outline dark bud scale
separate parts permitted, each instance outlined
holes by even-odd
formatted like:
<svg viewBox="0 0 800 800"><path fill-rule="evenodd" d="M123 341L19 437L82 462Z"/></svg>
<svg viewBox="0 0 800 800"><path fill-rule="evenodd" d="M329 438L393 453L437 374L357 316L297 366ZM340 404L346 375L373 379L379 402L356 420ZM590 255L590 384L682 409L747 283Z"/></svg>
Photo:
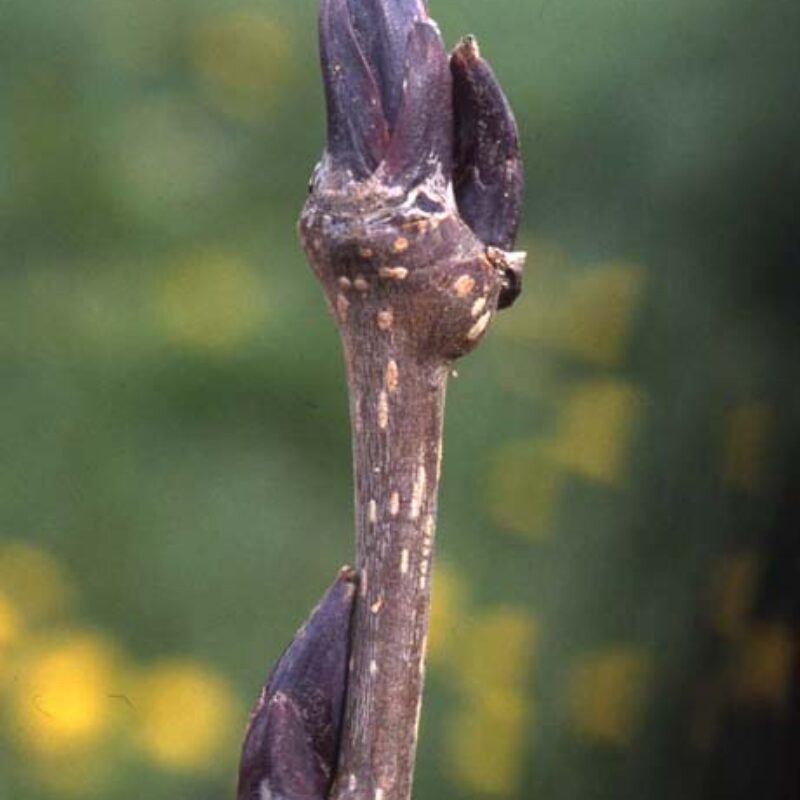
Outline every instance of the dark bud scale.
<svg viewBox="0 0 800 800"><path fill-rule="evenodd" d="M239 775L238 800L325 800L334 776L345 695L350 644L350 627L356 587L354 570L345 568L279 659L264 687L251 717L244 742Z"/></svg>
<svg viewBox="0 0 800 800"><path fill-rule="evenodd" d="M453 52L450 64L453 77L453 88L455 149L454 188L459 213L482 242L490 247L489 256L504 272L498 307L503 308L510 306L520 294L524 254L512 253L520 220L523 174L518 131L513 112L489 64L482 60L476 37L466 36Z"/></svg>

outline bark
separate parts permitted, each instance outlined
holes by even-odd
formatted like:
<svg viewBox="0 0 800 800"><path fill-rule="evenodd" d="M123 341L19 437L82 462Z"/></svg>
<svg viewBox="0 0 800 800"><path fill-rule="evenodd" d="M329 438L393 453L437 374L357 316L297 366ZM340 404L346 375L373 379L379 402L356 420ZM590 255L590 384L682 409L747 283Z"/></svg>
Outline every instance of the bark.
<svg viewBox="0 0 800 800"><path fill-rule="evenodd" d="M388 799L409 797L421 708L442 444L441 438L447 367L438 361L420 361L388 332L375 339L347 336L346 348L350 385L353 389L351 409L354 437L357 548L362 596L356 607L352 668L348 692L349 700L335 798L384 797Z"/></svg>
<svg viewBox="0 0 800 800"><path fill-rule="evenodd" d="M328 120L326 149L313 177L299 227L302 244L338 322L343 342L349 385L354 459L358 592L352 617L331 593L312 619L343 626L336 634L311 623L281 661L256 710L245 745L240 790L241 800L410 800L423 690L446 383L452 361L478 345L498 308L510 306L521 290L522 254L509 252L517 232L522 188L522 168L516 124L506 98L472 36L463 39L451 59L423 0L320 0L320 50ZM321 656L327 640L349 643L351 656L334 669ZM341 731L336 729L346 673L346 704ZM332 732L338 745L338 759L330 744Z"/></svg>
<svg viewBox="0 0 800 800"><path fill-rule="evenodd" d="M374 184L367 198L360 183L312 196L301 219L301 236L340 325L347 367L353 436L357 554L360 588L356 606L347 699L337 776L331 796L334 800L406 800L410 797L423 687L438 490L441 471L443 414L446 384L452 359L473 348L483 335L496 308L503 274L443 194L430 185L424 189L440 212L415 212L409 219L406 207Z"/></svg>
<svg viewBox="0 0 800 800"><path fill-rule="evenodd" d="M465 37L450 57L423 0L320 0L320 51L328 121L327 144L311 181L309 197L300 219L300 238L341 330L349 386L354 458L358 595L351 615L342 578L280 661L257 704L245 742L240 777L240 800L410 800L422 703L446 383L452 361L472 349L483 337L497 309L509 307L520 293L524 254L511 252L519 223L522 177L518 130L510 107L474 36ZM329 641L338 643L335 658L324 657ZM339 728L341 701L346 692L345 716Z"/></svg>

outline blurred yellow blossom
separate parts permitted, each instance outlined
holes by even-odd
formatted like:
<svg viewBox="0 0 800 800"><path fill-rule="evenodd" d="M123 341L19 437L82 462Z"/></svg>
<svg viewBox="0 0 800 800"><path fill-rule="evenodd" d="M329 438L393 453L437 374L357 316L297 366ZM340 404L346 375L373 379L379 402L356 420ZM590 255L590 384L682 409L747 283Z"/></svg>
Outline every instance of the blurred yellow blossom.
<svg viewBox="0 0 800 800"><path fill-rule="evenodd" d="M206 249L197 251L177 259L168 266L160 280L157 299L161 320L169 337L178 344L199 350L224 351L237 345L258 332L265 317L265 292L259 277L251 265L238 255L217 249Z"/></svg>
<svg viewBox="0 0 800 800"><path fill-rule="evenodd" d="M107 737L115 719L111 697L117 688L118 660L114 649L108 641L93 633L77 632L49 637L27 654L15 688L14 704L21 745L34 752L45 755L66 755L97 745Z"/></svg>
<svg viewBox="0 0 800 800"><path fill-rule="evenodd" d="M645 271L641 266L620 262L601 263L580 268L570 262L562 251L546 244L534 242L528 255L537 292L525 299L529 313L510 316L499 329L514 338L531 342L599 366L613 366L621 363L625 355L635 315L643 295Z"/></svg>
<svg viewBox="0 0 800 800"><path fill-rule="evenodd" d="M533 617L524 610L509 607L490 610L476 617L468 623L459 655L459 667L456 678L467 691L481 692L488 686L523 687L526 683L533 662L537 631Z"/></svg>
<svg viewBox="0 0 800 800"><path fill-rule="evenodd" d="M488 511L493 522L500 527L525 535L533 539L545 539L554 531L555 515L564 479L564 470L549 457L547 442L541 439L528 439L507 443L496 449L492 455L486 486Z"/></svg>
<svg viewBox="0 0 800 800"><path fill-rule="evenodd" d="M0 589L0 696L5 688L5 673L8 666L10 653L21 637L22 631L22 625L17 610L8 597L7 598Z"/></svg>
<svg viewBox="0 0 800 800"><path fill-rule="evenodd" d="M204 770L213 772L222 762L221 754L233 743L239 720L233 695L227 684L218 676L205 667L190 661L167 661L156 665L144 675L138 687L134 701L139 720L137 735L138 741L144 752L160 766L180 771Z"/></svg>
<svg viewBox="0 0 800 800"><path fill-rule="evenodd" d="M611 647L581 656L572 667L569 685L569 708L572 727L581 736L607 744L620 747L630 745L635 735L642 711L647 685L649 662L647 654L639 647Z"/></svg>
<svg viewBox="0 0 800 800"><path fill-rule="evenodd" d="M531 710L523 692L492 683L471 696L449 725L448 756L453 777L461 785L472 791L495 796L513 796L520 785L526 757L530 751L530 742L526 740L525 733L530 721Z"/></svg>
<svg viewBox="0 0 800 800"><path fill-rule="evenodd" d="M458 645L466 624L465 610L466 592L463 577L452 566L437 564L434 577L428 646L428 656L433 664L445 662L452 655L458 655Z"/></svg>
<svg viewBox="0 0 800 800"><path fill-rule="evenodd" d="M619 380L606 379L579 383L569 391L562 404L557 432L549 450L550 456L563 467L594 481L617 486L623 483L626 471L626 461L643 406L643 393L633 384Z"/></svg>
<svg viewBox="0 0 800 800"><path fill-rule="evenodd" d="M761 559L756 553L739 553L727 557L719 564L712 577L711 586L710 620L717 633L729 640L739 639L746 631L754 601L762 564Z"/></svg>
<svg viewBox="0 0 800 800"><path fill-rule="evenodd" d="M218 17L203 20L193 28L189 42L189 57L203 93L211 105L223 113L245 120L259 119L274 112L274 105L287 83L292 71L290 54L292 50L290 31L275 19L253 10L240 9Z"/></svg>
<svg viewBox="0 0 800 800"><path fill-rule="evenodd" d="M472 790L493 795L508 795L519 785L525 752L530 748L524 734L531 712L527 690L534 654L536 627L533 618L522 609L500 608L482 614L466 624L464 634L459 640L458 667L453 674L463 694L461 708L449 725L448 744L449 759L454 777L462 785Z"/></svg>
<svg viewBox="0 0 800 800"><path fill-rule="evenodd" d="M743 703L779 709L786 705L792 682L792 671L796 663L799 642L790 627L777 623L762 623L753 627L748 633L740 648L733 675L733 688L735 696Z"/></svg>
<svg viewBox="0 0 800 800"><path fill-rule="evenodd" d="M18 612L8 597L0 590L0 659L4 649L10 647L17 639L20 633L21 627L21 623Z"/></svg>
<svg viewBox="0 0 800 800"><path fill-rule="evenodd" d="M771 409L764 404L756 403L746 403L729 412L725 419L725 433L722 470L725 483L731 487L749 492L756 492L762 484L765 476L767 457L767 447L773 416Z"/></svg>
<svg viewBox="0 0 800 800"><path fill-rule="evenodd" d="M7 599L13 606L21 619L30 623L34 623L62 616L69 611L74 601L75 593L64 568L52 555L37 546L20 541L8 541L0 546L0 584Z"/></svg>
<svg viewBox="0 0 800 800"><path fill-rule="evenodd" d="M594 364L610 366L620 363L624 357L629 338L631 325L643 291L643 270L638 266L621 263L596 264L575 276L566 295L558 302L550 305L550 313L543 323L548 327L543 333L544 340L554 347Z"/></svg>

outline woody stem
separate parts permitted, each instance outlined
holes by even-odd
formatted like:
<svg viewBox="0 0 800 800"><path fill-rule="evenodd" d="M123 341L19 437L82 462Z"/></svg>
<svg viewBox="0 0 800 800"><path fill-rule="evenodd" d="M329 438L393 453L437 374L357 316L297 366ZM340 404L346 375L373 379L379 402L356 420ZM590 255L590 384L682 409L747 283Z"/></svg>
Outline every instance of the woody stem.
<svg viewBox="0 0 800 800"><path fill-rule="evenodd" d="M391 309L378 309L366 298L355 301L364 304L342 327L349 386L354 455L357 558L361 586L356 608L352 656L337 781L331 796L335 800L406 800L410 798L422 698L431 583L431 570L442 447L442 428L447 368L442 360L421 360L391 326ZM377 319L379 324L361 324Z"/></svg>

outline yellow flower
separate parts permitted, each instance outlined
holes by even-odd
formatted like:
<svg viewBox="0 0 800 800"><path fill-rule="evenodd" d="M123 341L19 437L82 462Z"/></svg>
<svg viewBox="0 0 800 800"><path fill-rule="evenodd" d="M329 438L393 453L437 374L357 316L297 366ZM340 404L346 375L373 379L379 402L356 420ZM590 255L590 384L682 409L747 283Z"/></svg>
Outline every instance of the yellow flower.
<svg viewBox="0 0 800 800"><path fill-rule="evenodd" d="M10 600L0 590L0 659L4 649L14 644L20 633L21 623L18 612Z"/></svg>
<svg viewBox="0 0 800 800"><path fill-rule="evenodd" d="M202 666L189 661L171 661L157 664L142 679L134 701L140 721L137 736L140 745L146 754L160 766L181 771L189 771L197 769L212 770L223 761L220 757L232 743L238 720L236 705L230 689L222 679Z"/></svg>
<svg viewBox="0 0 800 800"><path fill-rule="evenodd" d="M457 656L460 637L463 633L466 620L464 613L465 596L466 592L462 577L453 568L440 564L435 568L428 645L428 653L431 663L442 663L450 656Z"/></svg>
<svg viewBox="0 0 800 800"><path fill-rule="evenodd" d="M532 708L528 698L527 686L533 662L537 630L534 619L520 609L502 608L483 613L467 624L465 634L458 642L458 662L454 676L463 694L461 709L450 724L447 743L450 766L454 777L460 784L474 791L499 796L512 794L519 785L524 765L524 755L529 743L526 738L526 728L531 722Z"/></svg>
<svg viewBox="0 0 800 800"><path fill-rule="evenodd" d="M650 663L647 655L641 648L615 646L587 654L578 659L571 672L569 704L572 726L577 733L586 738L619 747L630 745L638 727L645 698Z"/></svg>
<svg viewBox="0 0 800 800"><path fill-rule="evenodd" d="M534 619L522 609L500 608L483 613L469 622L467 635L463 638L461 650L458 656L459 666L455 676L466 692L474 695L483 693L487 686L497 686L522 690L526 685L534 659L537 631Z"/></svg>
<svg viewBox="0 0 800 800"><path fill-rule="evenodd" d="M251 10L239 10L220 16L204 20L195 26L190 39L188 55L203 94L210 103L221 112L238 119L248 121L261 119L274 112L275 103L285 89L292 73L291 54L292 50L291 33L275 19Z"/></svg>
<svg viewBox="0 0 800 800"><path fill-rule="evenodd" d="M557 433L548 453L558 465L590 480L616 487L624 483L628 455L644 405L644 395L635 385L624 381L610 379L585 382L573 387L563 402Z"/></svg>
<svg viewBox="0 0 800 800"><path fill-rule="evenodd" d="M757 492L764 482L768 465L768 448L774 417L772 410L764 404L754 402L741 405L728 413L725 418L722 472L724 482L730 487L752 493Z"/></svg>
<svg viewBox="0 0 800 800"><path fill-rule="evenodd" d="M56 637L44 642L28 654L20 671L14 699L21 746L40 754L62 754L91 747L101 742L108 735L115 717L112 698L116 689L117 659L113 647L105 640L93 634L81 632Z"/></svg>
<svg viewBox="0 0 800 800"><path fill-rule="evenodd" d="M709 614L710 621L717 633L731 641L739 640L746 633L755 599L762 568L761 560L756 552L744 552L727 556L720 563L712 576L710 585L711 591Z"/></svg>
<svg viewBox="0 0 800 800"><path fill-rule="evenodd" d="M449 726L448 751L451 772L459 784L473 791L496 796L511 796L519 787L525 762L525 754L531 744L526 739L526 724L530 722L531 708L524 694L513 689L485 687L484 691L468 701Z"/></svg>
<svg viewBox="0 0 800 800"><path fill-rule="evenodd" d="M157 291L157 309L166 332L170 339L180 345L197 350L223 352L238 345L259 331L265 315L265 295L258 275L248 262L233 253L207 248L178 259L167 267Z"/></svg>
<svg viewBox="0 0 800 800"><path fill-rule="evenodd" d="M793 673L799 646L798 639L790 627L779 623L761 623L753 626L743 641L733 673L733 688L736 698L742 703L758 707L780 709L786 706L790 696Z"/></svg>
<svg viewBox="0 0 800 800"><path fill-rule="evenodd" d="M545 242L525 242L529 255L528 262L536 272L531 276L538 292L527 297L528 313L503 317L497 326L500 332L520 342L529 342L541 349L564 355L588 364L604 367L615 367L624 361L639 306L644 293L646 272L640 265L618 262L599 263L584 267L571 263L563 251Z"/></svg>
<svg viewBox="0 0 800 800"><path fill-rule="evenodd" d="M0 695L5 687L5 673L8 665L9 655L12 649L19 641L22 631L21 621L17 610L11 600L0 591Z"/></svg>

